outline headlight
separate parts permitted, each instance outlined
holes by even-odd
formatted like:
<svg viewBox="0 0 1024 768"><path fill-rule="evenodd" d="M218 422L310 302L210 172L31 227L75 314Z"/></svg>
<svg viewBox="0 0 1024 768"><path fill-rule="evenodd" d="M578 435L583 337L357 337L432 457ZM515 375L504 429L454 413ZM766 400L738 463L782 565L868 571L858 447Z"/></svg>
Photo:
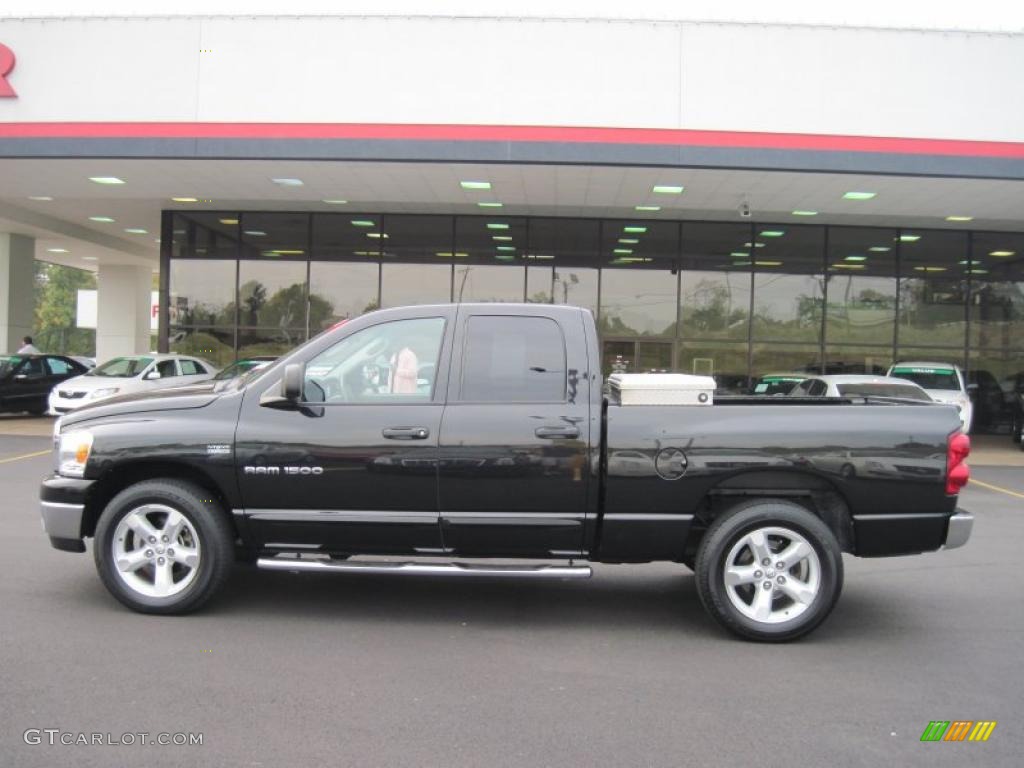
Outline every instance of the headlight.
<svg viewBox="0 0 1024 768"><path fill-rule="evenodd" d="M90 395L89 394L90 399L96 399L102 397L106 397L114 395L119 392L119 388L103 388L92 391Z"/></svg>
<svg viewBox="0 0 1024 768"><path fill-rule="evenodd" d="M59 435L59 440L57 454L57 470L60 475L79 478L83 477L93 444L93 433L83 430L74 430Z"/></svg>

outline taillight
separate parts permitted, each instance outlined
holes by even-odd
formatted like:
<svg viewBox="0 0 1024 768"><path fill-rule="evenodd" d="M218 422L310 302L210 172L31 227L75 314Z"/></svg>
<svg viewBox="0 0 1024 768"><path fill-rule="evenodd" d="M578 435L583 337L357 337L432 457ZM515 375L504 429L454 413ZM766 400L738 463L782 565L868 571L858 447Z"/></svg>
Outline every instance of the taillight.
<svg viewBox="0 0 1024 768"><path fill-rule="evenodd" d="M969 467L965 461L970 452L970 438L962 432L957 432L949 436L947 454L946 493L955 496L968 482L970 475Z"/></svg>

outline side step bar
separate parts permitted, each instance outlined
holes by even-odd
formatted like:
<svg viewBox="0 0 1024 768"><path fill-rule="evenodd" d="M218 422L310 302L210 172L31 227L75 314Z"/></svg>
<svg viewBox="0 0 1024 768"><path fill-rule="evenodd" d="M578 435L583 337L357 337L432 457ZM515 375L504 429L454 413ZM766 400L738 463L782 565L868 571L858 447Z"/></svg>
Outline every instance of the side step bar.
<svg viewBox="0 0 1024 768"><path fill-rule="evenodd" d="M439 563L435 564L414 562L356 561L328 562L323 560L272 557L257 559L257 566L262 569L295 572L356 573L425 576L534 578L579 579L591 578L592 571L589 566L541 565L535 566L511 565L483 565L456 563Z"/></svg>

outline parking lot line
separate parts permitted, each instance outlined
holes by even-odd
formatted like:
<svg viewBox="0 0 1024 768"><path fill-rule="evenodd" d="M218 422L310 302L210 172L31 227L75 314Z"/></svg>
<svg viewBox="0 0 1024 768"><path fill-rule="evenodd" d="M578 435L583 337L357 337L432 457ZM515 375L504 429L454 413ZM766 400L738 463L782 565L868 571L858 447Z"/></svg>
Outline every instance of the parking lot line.
<svg viewBox="0 0 1024 768"><path fill-rule="evenodd" d="M0 459L0 464L1 464L42 456L51 453L52 449L49 449L41 451Z"/></svg>
<svg viewBox="0 0 1024 768"><path fill-rule="evenodd" d="M969 485L977 485L987 489L999 492L1019 498L1024 499L1024 494L1020 493L981 481L974 478L970 478Z"/></svg>

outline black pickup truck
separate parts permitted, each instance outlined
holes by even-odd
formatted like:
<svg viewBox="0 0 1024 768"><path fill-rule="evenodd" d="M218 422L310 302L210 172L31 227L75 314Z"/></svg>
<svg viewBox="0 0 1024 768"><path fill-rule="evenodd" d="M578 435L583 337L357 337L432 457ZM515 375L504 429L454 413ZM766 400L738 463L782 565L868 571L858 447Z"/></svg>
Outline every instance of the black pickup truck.
<svg viewBox="0 0 1024 768"><path fill-rule="evenodd" d="M838 600L843 578L842 552L868 557L912 554L961 546L968 539L974 517L957 509L957 491L967 482L969 445L954 407L867 399L727 398L696 405L625 405L604 392L594 318L584 309L545 305L463 304L390 309L367 314L321 334L269 366L229 381L109 400L63 416L55 430L55 473L41 485L43 527L55 548L82 553L90 536L99 575L114 597L138 612L169 614L195 610L221 587L236 559L274 570L505 577L587 578L591 563L679 562L695 570L700 598L711 615L732 632L757 640L788 640L805 634L822 622Z"/></svg>

